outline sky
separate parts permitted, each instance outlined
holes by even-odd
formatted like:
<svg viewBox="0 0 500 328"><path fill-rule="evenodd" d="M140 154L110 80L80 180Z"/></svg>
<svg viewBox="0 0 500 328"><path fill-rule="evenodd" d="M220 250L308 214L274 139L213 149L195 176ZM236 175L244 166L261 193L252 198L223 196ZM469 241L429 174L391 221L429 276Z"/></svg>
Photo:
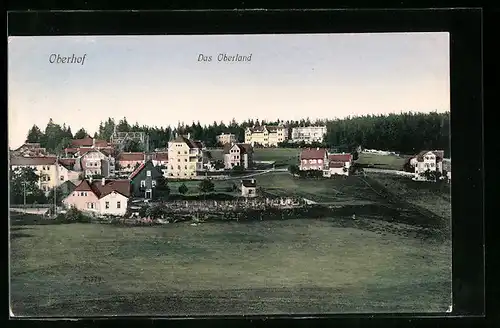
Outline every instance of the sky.
<svg viewBox="0 0 500 328"><path fill-rule="evenodd" d="M128 122L154 126L176 126L178 122L207 124L217 121L256 119L263 120L315 118L340 118L348 116L405 112L450 111L449 33L381 33L377 34L292 34L242 35L172 35L150 36L54 36L8 37L8 110L9 146L14 148L23 144L29 129L35 124L43 130L51 117L55 123L70 125L74 133L83 126L92 135L100 123L110 117L117 119L127 117ZM83 64L50 63L56 55L85 57ZM216 59L219 54L252 56L250 62L220 62ZM213 57L211 62L198 61L200 54Z"/></svg>

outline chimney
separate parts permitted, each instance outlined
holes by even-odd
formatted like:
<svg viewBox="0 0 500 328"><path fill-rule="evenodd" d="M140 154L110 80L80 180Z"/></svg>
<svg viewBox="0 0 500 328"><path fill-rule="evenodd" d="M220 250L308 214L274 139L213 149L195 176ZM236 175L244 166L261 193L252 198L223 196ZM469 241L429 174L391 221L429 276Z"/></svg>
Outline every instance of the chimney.
<svg viewBox="0 0 500 328"><path fill-rule="evenodd" d="M106 182L106 180L104 176L102 179L102 186L104 186Z"/></svg>
<svg viewBox="0 0 500 328"><path fill-rule="evenodd" d="M89 178L89 184L92 184L93 179L91 175Z"/></svg>
<svg viewBox="0 0 500 328"><path fill-rule="evenodd" d="M96 139L92 138L92 148L95 148L95 140Z"/></svg>
<svg viewBox="0 0 500 328"><path fill-rule="evenodd" d="M190 133L187 134L187 139L190 139Z"/></svg>

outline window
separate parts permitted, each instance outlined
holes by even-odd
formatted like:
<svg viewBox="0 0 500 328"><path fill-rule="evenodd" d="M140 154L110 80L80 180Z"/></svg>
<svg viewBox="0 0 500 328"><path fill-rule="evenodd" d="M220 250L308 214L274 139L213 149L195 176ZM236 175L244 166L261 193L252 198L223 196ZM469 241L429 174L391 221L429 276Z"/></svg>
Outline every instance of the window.
<svg viewBox="0 0 500 328"><path fill-rule="evenodd" d="M146 176L150 177L151 176L151 172L152 171L148 170L147 169Z"/></svg>
<svg viewBox="0 0 500 328"><path fill-rule="evenodd" d="M145 180L141 180L140 185L141 187L145 187Z"/></svg>
<svg viewBox="0 0 500 328"><path fill-rule="evenodd" d="M186 162L189 160L185 159L185 163Z"/></svg>
<svg viewBox="0 0 500 328"><path fill-rule="evenodd" d="M178 159L178 162L180 162L180 159Z"/></svg>
<svg viewBox="0 0 500 328"><path fill-rule="evenodd" d="M60 179L62 181L64 181L64 176L61 176Z"/></svg>
<svg viewBox="0 0 500 328"><path fill-rule="evenodd" d="M46 181L50 181L50 176L47 176L46 179Z"/></svg>
<svg viewBox="0 0 500 328"><path fill-rule="evenodd" d="M121 202L119 201L117 201L117 209L120 209L121 207Z"/></svg>
<svg viewBox="0 0 500 328"><path fill-rule="evenodd" d="M181 168L180 164L179 166L178 164L177 169L180 170Z"/></svg>
<svg viewBox="0 0 500 328"><path fill-rule="evenodd" d="M109 209L109 203L107 200L105 203L105 208L108 209Z"/></svg>
<svg viewBox="0 0 500 328"><path fill-rule="evenodd" d="M185 151L184 150L184 154L187 154L189 152Z"/></svg>
<svg viewBox="0 0 500 328"><path fill-rule="evenodd" d="M176 152L179 154L180 154L180 151Z"/></svg>

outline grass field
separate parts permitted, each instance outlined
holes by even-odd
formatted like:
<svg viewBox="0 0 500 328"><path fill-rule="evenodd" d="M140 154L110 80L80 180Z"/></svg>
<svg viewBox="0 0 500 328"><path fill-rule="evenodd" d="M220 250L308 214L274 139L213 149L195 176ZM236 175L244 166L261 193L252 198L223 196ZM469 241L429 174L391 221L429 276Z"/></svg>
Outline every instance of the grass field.
<svg viewBox="0 0 500 328"><path fill-rule="evenodd" d="M373 166L374 168L396 170L403 170L403 166L408 157L409 156L382 155L367 153L360 153L356 163L363 166Z"/></svg>
<svg viewBox="0 0 500 328"><path fill-rule="evenodd" d="M298 160L297 157L300 153L300 149L288 148L254 148L254 161L275 161L280 163L289 164L298 164ZM222 149L211 149L210 151L214 160L223 160L223 153Z"/></svg>
<svg viewBox="0 0 500 328"><path fill-rule="evenodd" d="M428 242L389 231L389 223L379 223L379 232L369 230L352 221L326 218L322 220L296 220L247 223L211 223L193 227L188 224L175 224L159 227L120 227L104 225L78 224L22 226L13 226L11 232L11 303L14 314L67 316L125 314L198 315L219 314L275 314L337 312L392 312L445 311L450 301L450 247L448 243Z"/></svg>
<svg viewBox="0 0 500 328"><path fill-rule="evenodd" d="M257 314L395 312L444 312L451 303L451 258L450 231L449 192L444 185L417 183L405 178L376 174L334 179L298 179L285 172L272 172L254 177L265 192L280 196L297 196L339 208L338 214L320 219L243 222L209 222L196 226L180 223L149 227L126 227L92 224L71 224L49 225L30 224L21 216L11 217L11 243L10 247L11 301L14 314L66 316L122 314L160 315L172 316L221 314L228 315ZM215 181L216 191L222 191L234 181ZM198 181L187 181L188 189L197 190ZM176 191L178 182L169 182L171 188ZM282 159L288 156L284 150Z"/></svg>

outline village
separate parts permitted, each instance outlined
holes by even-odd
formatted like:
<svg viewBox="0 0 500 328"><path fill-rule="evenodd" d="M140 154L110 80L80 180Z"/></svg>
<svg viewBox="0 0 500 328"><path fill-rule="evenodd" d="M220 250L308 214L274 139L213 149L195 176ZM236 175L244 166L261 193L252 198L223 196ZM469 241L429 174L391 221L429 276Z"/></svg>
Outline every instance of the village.
<svg viewBox="0 0 500 328"><path fill-rule="evenodd" d="M152 151L132 152L124 150L125 143L132 141L143 145L148 150L148 135L143 132L122 132L115 130L109 141L96 139L88 135L83 138L71 140L71 146L64 149L64 156L58 156L49 153L37 143L27 143L10 152L10 168L14 175L25 169L31 169L38 176L37 186L53 202L46 204L27 204L25 190L23 204L10 204L13 210L28 213L42 213L52 218L73 208L94 217L121 218L130 222L162 222L177 221L181 217L199 220L199 211L204 212L233 213L235 208L250 210L276 208L304 208L318 203L288 190L279 194L273 193L273 186L266 185L272 175L301 180L300 184L306 180L329 179L348 179L352 175L364 175L368 172L384 172L369 164L362 164L357 161L359 154L386 156L400 156L393 152L364 149L359 146L349 152L339 152L334 149L314 146L323 144L327 131L326 126L306 126L289 128L283 125L260 125L246 128L243 142L239 142L236 135L224 132L217 136L217 147L207 148L203 140L194 140L189 133L172 135L166 146ZM401 170L384 170L389 174L395 174L414 181L426 182L451 179L451 166L447 163L442 150L421 150L414 156L409 156ZM291 144L301 145L291 150L280 146ZM259 154L265 154L265 160L259 160Z"/></svg>

